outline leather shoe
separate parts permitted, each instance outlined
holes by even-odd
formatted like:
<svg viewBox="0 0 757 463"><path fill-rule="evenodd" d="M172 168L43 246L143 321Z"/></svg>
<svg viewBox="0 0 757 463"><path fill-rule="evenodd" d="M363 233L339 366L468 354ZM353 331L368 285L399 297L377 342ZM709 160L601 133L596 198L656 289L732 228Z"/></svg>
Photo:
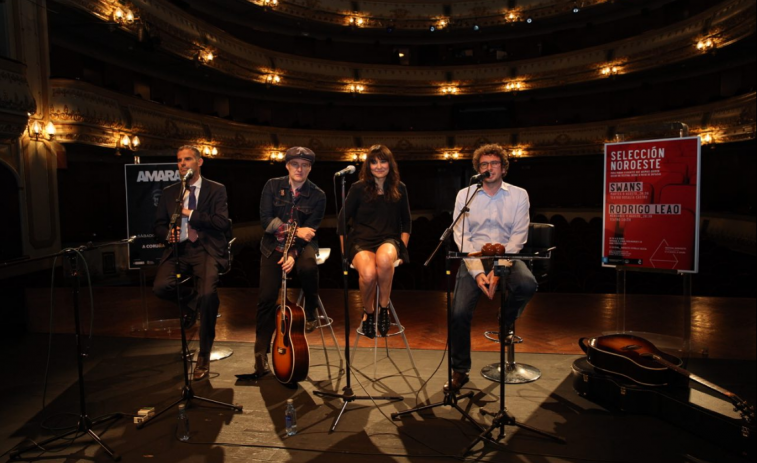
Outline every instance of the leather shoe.
<svg viewBox="0 0 757 463"><path fill-rule="evenodd" d="M377 323L379 332L382 337L386 337L389 331L391 322L389 308L379 306L378 317L378 321Z"/></svg>
<svg viewBox="0 0 757 463"><path fill-rule="evenodd" d="M186 303L182 303L182 325L185 330L193 327L196 323L198 316L196 305L197 303L197 297L191 299Z"/></svg>
<svg viewBox="0 0 757 463"><path fill-rule="evenodd" d="M362 322L362 329L363 335L371 339L375 338L376 334L375 311L373 313L369 313L365 312L365 318Z"/></svg>
<svg viewBox="0 0 757 463"><path fill-rule="evenodd" d="M447 382L444 386L445 391L457 393L469 380L469 374L466 372L461 372L453 371L451 377L451 384Z"/></svg>
<svg viewBox="0 0 757 463"><path fill-rule="evenodd" d="M308 333L310 333L320 326L319 321L318 319L315 319L306 321L305 330Z"/></svg>
<svg viewBox="0 0 757 463"><path fill-rule="evenodd" d="M209 373L209 358L205 356L198 356L198 359L194 369L193 376L193 381L198 381L208 377Z"/></svg>

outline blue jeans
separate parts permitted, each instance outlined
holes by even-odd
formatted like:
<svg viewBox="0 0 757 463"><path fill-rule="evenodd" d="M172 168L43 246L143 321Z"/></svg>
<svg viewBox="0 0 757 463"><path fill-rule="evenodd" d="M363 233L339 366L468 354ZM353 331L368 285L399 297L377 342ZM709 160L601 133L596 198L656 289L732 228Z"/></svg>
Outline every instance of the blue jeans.
<svg viewBox="0 0 757 463"><path fill-rule="evenodd" d="M475 280L470 274L465 264L461 263L456 280L452 304L452 325L450 329L450 345L452 370L466 374L471 368L471 324L475 308L482 293ZM504 318L505 326L511 325L521 314L539 286L524 261L514 260L507 281L508 295L504 309Z"/></svg>

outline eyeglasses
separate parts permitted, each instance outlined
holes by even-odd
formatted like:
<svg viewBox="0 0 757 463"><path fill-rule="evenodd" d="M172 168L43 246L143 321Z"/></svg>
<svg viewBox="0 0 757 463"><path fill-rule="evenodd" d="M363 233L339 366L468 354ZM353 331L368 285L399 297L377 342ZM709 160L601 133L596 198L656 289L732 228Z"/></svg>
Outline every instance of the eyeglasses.
<svg viewBox="0 0 757 463"><path fill-rule="evenodd" d="M490 166L494 168L501 166L502 162L500 161L493 161L489 162L483 162L479 164L479 168L484 169L488 169L489 167Z"/></svg>
<svg viewBox="0 0 757 463"><path fill-rule="evenodd" d="M307 163L309 164L301 163L303 164L290 162L289 164L292 169L296 170L300 170L300 169L304 170L308 170L311 168L311 164Z"/></svg>

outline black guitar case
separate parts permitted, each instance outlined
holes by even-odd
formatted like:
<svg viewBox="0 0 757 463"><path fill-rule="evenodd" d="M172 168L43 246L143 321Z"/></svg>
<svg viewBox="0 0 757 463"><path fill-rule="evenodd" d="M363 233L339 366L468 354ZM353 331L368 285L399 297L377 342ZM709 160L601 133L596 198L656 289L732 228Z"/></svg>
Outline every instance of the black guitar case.
<svg viewBox="0 0 757 463"><path fill-rule="evenodd" d="M747 425L744 420L729 417L691 402L691 391L689 387L674 386L648 387L639 385L618 375L614 375L597 370L591 365L585 356L574 361L572 368L573 388L582 396L610 410L636 414L643 414L655 416L701 437L723 446L727 449L752 460L754 459L756 443L754 425Z"/></svg>

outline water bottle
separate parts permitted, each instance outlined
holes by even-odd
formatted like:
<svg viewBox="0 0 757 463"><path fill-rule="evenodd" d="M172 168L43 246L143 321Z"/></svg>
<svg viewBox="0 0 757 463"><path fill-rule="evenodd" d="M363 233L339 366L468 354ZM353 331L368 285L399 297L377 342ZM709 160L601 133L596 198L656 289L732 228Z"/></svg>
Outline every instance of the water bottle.
<svg viewBox="0 0 757 463"><path fill-rule="evenodd" d="M189 425L189 421L188 417L186 413L186 408L185 404L180 404L178 408L179 410L177 429L177 435L179 440L185 442L189 441L190 437L189 432L190 430Z"/></svg>
<svg viewBox="0 0 757 463"><path fill-rule="evenodd" d="M285 412L286 432L287 436L294 436L297 432L297 422L296 411L293 403L293 399L288 399Z"/></svg>

